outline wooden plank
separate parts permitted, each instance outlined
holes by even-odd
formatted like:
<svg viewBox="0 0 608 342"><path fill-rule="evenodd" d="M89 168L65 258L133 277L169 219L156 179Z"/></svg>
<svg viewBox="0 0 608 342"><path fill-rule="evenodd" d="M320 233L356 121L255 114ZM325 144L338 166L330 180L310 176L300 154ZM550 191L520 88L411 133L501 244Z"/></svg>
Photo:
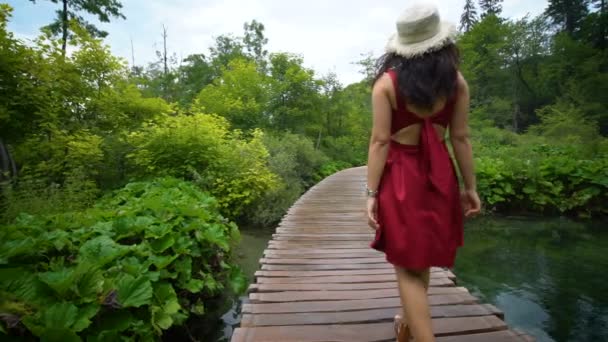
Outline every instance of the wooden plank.
<svg viewBox="0 0 608 342"><path fill-rule="evenodd" d="M338 275L346 276L347 275L366 275L389 274L395 274L395 271L391 268L385 268L383 269L372 269L350 270L340 270L318 271L264 271L262 270L254 272L256 277L291 277L289 276L298 277L316 277Z"/></svg>
<svg viewBox="0 0 608 342"><path fill-rule="evenodd" d="M386 323L351 324L339 325L311 325L281 326L246 328L238 328L235 332L235 341L382 341L394 339L393 322ZM438 318L432 320L434 332L436 336L471 333L480 333L507 329L506 324L494 316L482 316L476 317Z"/></svg>
<svg viewBox="0 0 608 342"><path fill-rule="evenodd" d="M243 315L241 323L242 327L261 326L302 325L325 324L346 324L370 322L392 321L395 315L401 313L401 307L341 312L327 312L311 314L305 313L259 314L256 315L248 314ZM486 305L472 304L468 305L457 305L431 306L431 318L464 317L494 315L494 310Z"/></svg>
<svg viewBox="0 0 608 342"><path fill-rule="evenodd" d="M384 274L395 274L395 271L391 268L387 268L383 269L373 269L351 270L341 270L319 271L256 271L255 276L258 277L314 277L320 276L343 275L361 275ZM431 277L442 277L455 278L454 274L450 271L445 271L439 268L433 268L431 271Z"/></svg>
<svg viewBox="0 0 608 342"><path fill-rule="evenodd" d="M512 330L503 330L501 331L489 332L472 334L447 336L437 338L435 342L517 342L534 341L534 339L529 339L529 337Z"/></svg>
<svg viewBox="0 0 608 342"><path fill-rule="evenodd" d="M306 271L331 270L350 270L373 269L393 269L393 266L387 263L383 263L381 264L371 264L331 265L277 265L265 264L261 266L261 270L283 270Z"/></svg>
<svg viewBox="0 0 608 342"><path fill-rule="evenodd" d="M272 278L260 277L257 278L257 283L261 284L278 283L345 283L349 284L354 283L394 282L396 282L396 278L394 274L383 274L379 275L364 275L342 276L311 277L276 277ZM440 278L430 278L430 286L453 286L455 285L453 281L446 277Z"/></svg>
<svg viewBox="0 0 608 342"><path fill-rule="evenodd" d="M288 302L270 303L251 303L243 304L242 313L287 313L310 312L345 311L359 310L389 307L400 307L400 300L397 296L389 298L382 298L361 300L321 301ZM429 296L429 301L431 305L441 305L470 304L477 303L477 299L473 296L466 293L460 294L453 294Z"/></svg>
<svg viewBox="0 0 608 342"><path fill-rule="evenodd" d="M385 262L385 257L375 257L373 258L362 258L340 259L325 260L309 259L301 259L285 258L275 259L261 258L259 262L265 264L286 265L324 265L329 263L337 265L340 264L351 264L374 263L381 263Z"/></svg>
<svg viewBox="0 0 608 342"><path fill-rule="evenodd" d="M325 283L321 282L317 283L280 283L250 284L248 292L270 292L293 291L336 291L359 290L384 289L397 289L397 283L393 281L391 282L357 283ZM429 291L434 291L444 293L458 293L465 288L445 286L443 287L431 287Z"/></svg>
<svg viewBox="0 0 608 342"><path fill-rule="evenodd" d="M368 247L367 248L347 249L319 249L312 247L314 248L307 248L284 250L272 250L268 249L264 251L264 254L285 255L315 254L317 253L332 254L357 253L382 253L374 250Z"/></svg>
<svg viewBox="0 0 608 342"><path fill-rule="evenodd" d="M261 302L289 302L308 301L331 300L373 299L376 298L399 297L399 292L396 286L391 287L393 288L380 289L329 291L324 290L316 291L302 291L296 290L292 291L272 292L263 292L251 293L249 297L252 303ZM442 290L442 288L432 287L429 291L429 296L449 294L468 294L467 289L453 287L449 287Z"/></svg>
<svg viewBox="0 0 608 342"><path fill-rule="evenodd" d="M302 253L296 256L300 259L320 259L327 260L328 264L332 261L329 259L346 259L369 258L376 258L380 257L384 258L384 254L377 252L365 252L363 253L347 253L339 254L335 253L327 254L323 253L311 254L306 254ZM289 254L288 255L269 252L264 255L266 259L277 259L292 258L297 255Z"/></svg>

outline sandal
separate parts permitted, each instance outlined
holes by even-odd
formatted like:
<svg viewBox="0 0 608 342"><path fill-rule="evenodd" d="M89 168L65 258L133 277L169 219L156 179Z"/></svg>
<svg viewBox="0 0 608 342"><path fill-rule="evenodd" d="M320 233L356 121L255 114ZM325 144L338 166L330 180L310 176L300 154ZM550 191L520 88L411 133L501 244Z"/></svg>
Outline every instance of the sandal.
<svg viewBox="0 0 608 342"><path fill-rule="evenodd" d="M408 342L410 339L410 332L409 328L406 323L403 322L403 318L399 315L396 315L394 319L394 327L395 333L397 340L397 342Z"/></svg>

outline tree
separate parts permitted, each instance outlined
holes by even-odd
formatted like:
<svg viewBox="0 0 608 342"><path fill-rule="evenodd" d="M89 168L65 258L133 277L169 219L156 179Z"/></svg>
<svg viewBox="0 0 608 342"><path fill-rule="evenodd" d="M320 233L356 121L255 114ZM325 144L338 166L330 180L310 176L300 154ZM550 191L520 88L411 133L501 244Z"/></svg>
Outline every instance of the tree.
<svg viewBox="0 0 608 342"><path fill-rule="evenodd" d="M178 68L179 80L179 85L178 101L184 106L189 105L205 86L211 83L214 78L213 70L209 60L205 54L194 54L187 56L182 62L184 63Z"/></svg>
<svg viewBox="0 0 608 342"><path fill-rule="evenodd" d="M269 111L271 127L281 131L289 131L300 134L306 134L312 138L317 138L322 120L321 115L319 90L321 82L314 79L314 71L303 67L303 59L297 55L286 53L276 53L270 55L270 90Z"/></svg>
<svg viewBox="0 0 608 342"><path fill-rule="evenodd" d="M480 0L479 5L483 12L481 16L484 17L490 14L492 14L498 16L501 14L502 10L502 5L503 0Z"/></svg>
<svg viewBox="0 0 608 342"><path fill-rule="evenodd" d="M474 4L473 0L466 0L463 12L461 16L460 23L460 30L464 32L468 32L474 24L478 21L477 16L477 11Z"/></svg>
<svg viewBox="0 0 608 342"><path fill-rule="evenodd" d="M360 69L359 72L365 77L364 80L365 83L370 84L374 79L376 71L376 67L375 66L376 62L376 58L373 57L373 52L369 52L360 54L362 59L358 61L353 63L354 65L358 65Z"/></svg>
<svg viewBox="0 0 608 342"><path fill-rule="evenodd" d="M505 58L507 45L508 27L503 20L494 15L486 16L468 32L464 33L459 42L462 54L462 62L461 69L468 82L472 94L471 103L473 109L482 108L489 115L486 119L493 120L495 124L503 127L511 123L511 104L506 94L510 94L509 88L510 75L507 67L508 63Z"/></svg>
<svg viewBox="0 0 608 342"><path fill-rule="evenodd" d="M241 38L229 34L227 35L221 35L216 38L215 46L210 47L210 52L211 64L217 77L222 73L222 68L226 68L231 60L238 58L247 58Z"/></svg>
<svg viewBox="0 0 608 342"><path fill-rule="evenodd" d="M90 34L94 37L105 37L108 33L99 29L95 26L76 13L83 11L95 16L102 22L109 22L111 17L125 19L125 16L121 13L122 5L119 0L98 0L94 1L88 0L48 0L54 3L59 3L63 6L57 12L57 16L56 20L46 27L55 35L61 35L62 39L62 50L65 55L67 43L69 36L69 22L73 20L77 22L79 26L85 27ZM35 3L36 0L29 0Z"/></svg>
<svg viewBox="0 0 608 342"><path fill-rule="evenodd" d="M267 121L265 116L268 99L268 88L266 76L258 72L256 64L250 60L239 58L233 60L224 68L220 77L216 78L213 82L202 89L195 102L194 106L204 113L220 115L228 119L232 127L244 130L250 130L259 127L267 127Z"/></svg>
<svg viewBox="0 0 608 342"><path fill-rule="evenodd" d="M606 49L608 42L608 14L606 0L591 0L591 2L595 11L589 14L586 18L584 24L584 34L590 42L600 49Z"/></svg>
<svg viewBox="0 0 608 342"><path fill-rule="evenodd" d="M266 67L266 58L268 54L268 51L264 49L265 45L268 43L268 39L264 36L264 32L265 28L263 24L254 20L250 23L245 22L244 27L244 34L243 41L244 47L247 52L256 62L260 66L260 70L264 71Z"/></svg>
<svg viewBox="0 0 608 342"><path fill-rule="evenodd" d="M571 35L573 36L581 29L582 23L588 12L588 0L550 0L548 6L545 11L545 14L549 16L554 24Z"/></svg>

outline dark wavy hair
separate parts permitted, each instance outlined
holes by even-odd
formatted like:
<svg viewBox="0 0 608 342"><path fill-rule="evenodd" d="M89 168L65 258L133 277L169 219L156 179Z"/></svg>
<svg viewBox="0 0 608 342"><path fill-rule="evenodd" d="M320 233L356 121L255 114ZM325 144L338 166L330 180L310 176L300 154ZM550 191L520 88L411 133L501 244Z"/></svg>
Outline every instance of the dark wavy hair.
<svg viewBox="0 0 608 342"><path fill-rule="evenodd" d="M455 44L448 44L440 49L412 58L408 58L392 53L386 53L378 59L375 66L376 74L373 84L386 72L390 69L395 69L398 76L399 91L403 99L417 107L430 110L438 99L447 98L451 98L456 90L456 81L460 60L459 51Z"/></svg>

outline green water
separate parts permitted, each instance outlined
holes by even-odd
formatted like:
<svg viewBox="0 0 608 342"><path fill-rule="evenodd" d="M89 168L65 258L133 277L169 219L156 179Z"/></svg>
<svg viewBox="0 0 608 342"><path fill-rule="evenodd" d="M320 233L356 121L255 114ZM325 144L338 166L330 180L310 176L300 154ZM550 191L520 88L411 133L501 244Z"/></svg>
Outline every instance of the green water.
<svg viewBox="0 0 608 342"><path fill-rule="evenodd" d="M505 312L506 320L509 325L523 330L536 337L538 341L608 341L608 225L602 222L582 224L564 219L544 219L486 217L467 222L465 233L465 246L460 250L454 271L457 276L459 285L464 286L483 301L491 303ZM246 231L242 232L242 240L238 253L239 261L245 272L252 278L254 273L259 267L258 261L272 234L272 230L258 231ZM240 306L246 297L233 300L232 308L222 317L224 328L218 341L228 341L233 328L238 326Z"/></svg>
<svg viewBox="0 0 608 342"><path fill-rule="evenodd" d="M506 320L509 325L519 328L535 336L539 342L546 341L608 341L608 228L604 222L582 224L563 219L528 219L482 218L468 223L465 232L465 246L459 254L454 272L460 284L467 287L485 302L490 302L505 312Z"/></svg>

